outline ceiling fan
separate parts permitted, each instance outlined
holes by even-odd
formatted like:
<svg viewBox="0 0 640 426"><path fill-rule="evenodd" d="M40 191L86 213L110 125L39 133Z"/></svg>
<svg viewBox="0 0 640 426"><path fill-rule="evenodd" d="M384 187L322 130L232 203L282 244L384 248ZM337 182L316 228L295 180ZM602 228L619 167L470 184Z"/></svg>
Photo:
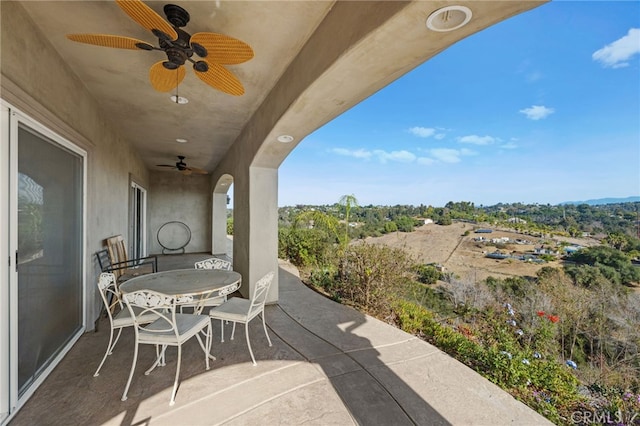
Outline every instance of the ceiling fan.
<svg viewBox="0 0 640 426"><path fill-rule="evenodd" d="M68 34L67 38L73 41L100 46L123 49L160 50L166 54L167 60L158 62L151 66L149 76L152 87L161 92L167 92L177 87L185 77L185 70L183 66L187 61L193 64L195 75L208 85L223 92L237 96L244 94L244 87L237 77L223 66L243 63L251 59L254 54L252 48L244 42L226 35L208 32L199 32L192 35L181 29L186 26L190 19L189 13L181 7L173 4L165 4L164 9L168 22L140 0L115 0L118 5L131 18L158 38L158 47L143 41L128 37L102 34ZM193 58L194 54L202 59Z"/></svg>
<svg viewBox="0 0 640 426"><path fill-rule="evenodd" d="M193 167L188 167L186 163L184 162L185 156L177 156L179 160L175 165L160 164L156 165L159 167L168 167L180 171L184 175L191 175L192 173L201 174L207 174L209 173L205 170Z"/></svg>

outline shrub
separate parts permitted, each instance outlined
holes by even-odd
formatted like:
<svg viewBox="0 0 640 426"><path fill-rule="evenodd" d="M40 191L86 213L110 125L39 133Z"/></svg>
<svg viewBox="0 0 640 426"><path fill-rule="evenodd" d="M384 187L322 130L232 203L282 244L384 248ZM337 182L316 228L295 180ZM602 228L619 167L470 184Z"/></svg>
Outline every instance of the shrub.
<svg viewBox="0 0 640 426"><path fill-rule="evenodd" d="M444 325L437 321L431 312L413 303L405 301L397 301L394 305L394 316L397 326L407 332L421 337L475 370L551 420L561 425L583 400L577 391L578 381L570 369L553 358L537 352L527 345L515 320L515 313L510 306L505 311L487 310L475 327L467 323L456 327Z"/></svg>
<svg viewBox="0 0 640 426"><path fill-rule="evenodd" d="M337 266L336 280L332 286L334 297L349 301L366 312L375 316L385 317L390 311L390 304L410 280L412 262L407 253L399 249L394 249L380 245L363 244L349 246Z"/></svg>
<svg viewBox="0 0 640 426"><path fill-rule="evenodd" d="M279 258L290 260L295 266L306 266L317 265L326 263L330 250L332 246L329 242L326 232L318 229L292 228L281 228L278 233L279 241Z"/></svg>
<svg viewBox="0 0 640 426"><path fill-rule="evenodd" d="M420 264L415 266L415 270L417 274L417 280L424 284L434 284L440 279L442 275L440 271L433 265Z"/></svg>

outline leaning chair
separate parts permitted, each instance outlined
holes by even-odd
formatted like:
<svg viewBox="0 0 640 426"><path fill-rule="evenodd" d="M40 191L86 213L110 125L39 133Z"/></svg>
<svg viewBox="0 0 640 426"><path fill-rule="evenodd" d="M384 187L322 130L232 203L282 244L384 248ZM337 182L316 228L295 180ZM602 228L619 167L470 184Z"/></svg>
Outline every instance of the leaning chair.
<svg viewBox="0 0 640 426"><path fill-rule="evenodd" d="M174 404L178 386L181 362L182 345L190 339L195 336L205 354L206 371L210 369L209 358L215 359L210 353L212 339L211 322L208 316L204 315L184 314L176 312L176 297L149 290L141 290L125 294L123 298L132 316L135 316L135 346L133 362L127 383L121 400L126 401L128 392L136 366L139 345L146 344L162 346L162 350L157 354L156 361L144 374L147 375L163 362L167 346L176 346L178 355L175 379L170 401L170 405ZM141 322L139 318L149 313L155 314L159 318L150 324L146 325ZM205 340L203 344L199 333L204 332ZM138 309L139 313L135 314Z"/></svg>
<svg viewBox="0 0 640 426"><path fill-rule="evenodd" d="M233 322L233 327L231 337L233 341L235 331L236 323L241 323L245 324L245 332L247 344L251 357L254 366L257 365L252 350L249 337L249 322L260 314L262 318L262 323L269 345L272 346L266 327L264 315L264 308L269 289L274 277L274 272L270 272L257 281L252 299L246 299L235 297L230 299L219 306L210 308L209 315L212 319L221 319L221 332L224 337L224 329L222 321L229 321Z"/></svg>
<svg viewBox="0 0 640 426"><path fill-rule="evenodd" d="M134 277L140 275L157 272L157 256L150 256L130 259L127 253L126 244L122 235L116 235L106 239L108 258L110 263L108 266L111 270L108 272L114 272L119 283ZM99 255L100 266L105 272Z"/></svg>
<svg viewBox="0 0 640 426"><path fill-rule="evenodd" d="M98 376L100 371L108 356L111 355L120 337L123 328L133 326L135 321L129 310L123 304L119 292L116 285L116 279L114 273L101 273L98 282L98 288L109 319L110 327L110 336L108 345L105 353L97 369L94 374L94 378ZM138 315L138 321L145 324L150 323L159 318L154 314L149 312L142 315ZM117 330L117 334L114 340L114 331ZM138 308L133 312L140 313Z"/></svg>

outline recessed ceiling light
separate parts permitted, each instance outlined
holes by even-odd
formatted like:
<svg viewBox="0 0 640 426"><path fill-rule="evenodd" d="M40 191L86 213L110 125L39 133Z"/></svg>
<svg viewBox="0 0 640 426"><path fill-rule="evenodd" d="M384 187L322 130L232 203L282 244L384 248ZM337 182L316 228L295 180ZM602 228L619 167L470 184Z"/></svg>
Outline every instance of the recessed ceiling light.
<svg viewBox="0 0 640 426"><path fill-rule="evenodd" d="M278 141L284 143L289 143L293 141L294 139L294 137L289 135L281 135L277 137L277 139Z"/></svg>
<svg viewBox="0 0 640 426"><path fill-rule="evenodd" d="M170 97L171 101L178 104L186 104L189 102L187 98L180 96L178 96L174 95Z"/></svg>
<svg viewBox="0 0 640 426"><path fill-rule="evenodd" d="M177 137L176 142L181 143L186 143L187 141L187 139L182 138L178 138Z"/></svg>
<svg viewBox="0 0 640 426"><path fill-rule="evenodd" d="M464 6L455 5L442 8L435 11L427 18L426 25L430 30L441 32L452 31L460 28L468 23L472 16L471 10Z"/></svg>

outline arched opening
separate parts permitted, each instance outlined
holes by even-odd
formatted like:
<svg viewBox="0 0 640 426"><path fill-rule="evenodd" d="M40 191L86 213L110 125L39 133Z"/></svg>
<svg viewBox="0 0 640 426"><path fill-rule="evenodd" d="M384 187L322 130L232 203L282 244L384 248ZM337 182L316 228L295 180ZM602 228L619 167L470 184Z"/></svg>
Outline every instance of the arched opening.
<svg viewBox="0 0 640 426"><path fill-rule="evenodd" d="M232 257L233 249L233 177L226 173L219 178L214 187L212 199L212 254L219 256L223 256Z"/></svg>

